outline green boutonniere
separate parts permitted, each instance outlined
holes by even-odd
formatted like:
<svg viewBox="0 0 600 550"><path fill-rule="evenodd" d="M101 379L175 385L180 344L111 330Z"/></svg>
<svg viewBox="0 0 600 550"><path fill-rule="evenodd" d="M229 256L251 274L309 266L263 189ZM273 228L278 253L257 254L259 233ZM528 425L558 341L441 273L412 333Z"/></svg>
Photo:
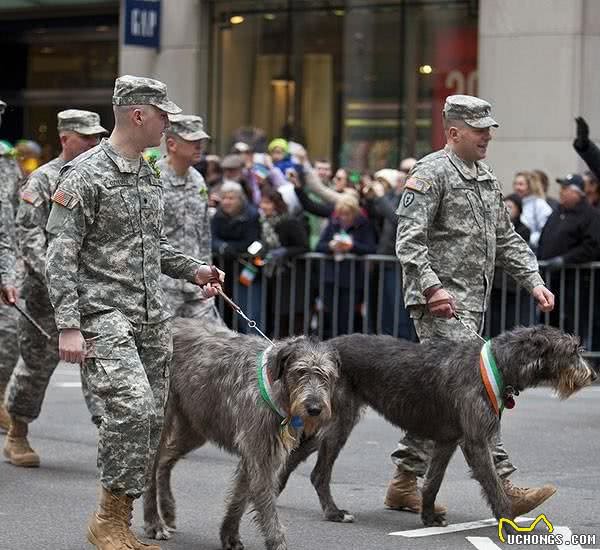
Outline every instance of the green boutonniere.
<svg viewBox="0 0 600 550"><path fill-rule="evenodd" d="M200 187L199 189L199 193L200 197L206 200L207 198L208 200L208 191L206 187Z"/></svg>
<svg viewBox="0 0 600 550"><path fill-rule="evenodd" d="M161 173L159 168L156 164L157 160L155 157L151 157L148 159L148 163L153 171L155 176L159 178Z"/></svg>

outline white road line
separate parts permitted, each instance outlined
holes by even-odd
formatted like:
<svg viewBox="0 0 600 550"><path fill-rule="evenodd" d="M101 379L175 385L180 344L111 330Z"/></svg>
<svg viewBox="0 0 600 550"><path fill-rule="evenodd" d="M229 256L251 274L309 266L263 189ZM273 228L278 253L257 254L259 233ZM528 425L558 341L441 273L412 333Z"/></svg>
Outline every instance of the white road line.
<svg viewBox="0 0 600 550"><path fill-rule="evenodd" d="M401 536L411 538L439 535L493 526L498 524L498 521L494 518L470 522L451 524L446 527L429 527L405 531L393 532L388 534L392 536ZM536 518L520 517L515 521L520 522L531 522Z"/></svg>
<svg viewBox="0 0 600 550"><path fill-rule="evenodd" d="M80 388L81 386L81 382L57 382L52 384L52 385L56 387L71 388Z"/></svg>
<svg viewBox="0 0 600 550"><path fill-rule="evenodd" d="M490 538L486 537L466 537L466 540L479 550L502 550L501 547L497 546Z"/></svg>

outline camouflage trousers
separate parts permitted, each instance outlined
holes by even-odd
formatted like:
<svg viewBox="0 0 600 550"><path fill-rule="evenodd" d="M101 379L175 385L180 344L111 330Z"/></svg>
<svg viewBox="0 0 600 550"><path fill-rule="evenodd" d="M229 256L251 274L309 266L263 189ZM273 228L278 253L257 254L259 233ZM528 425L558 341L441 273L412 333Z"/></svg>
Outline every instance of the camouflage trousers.
<svg viewBox="0 0 600 550"><path fill-rule="evenodd" d="M164 421L164 413L168 392L172 346L171 326L170 321L154 324L134 325L120 312L113 310L82 318L81 327L87 346L87 357L83 367L83 374L92 393L104 402L104 414L99 428L98 467L102 486L116 494L125 494L134 498L141 496L157 450Z"/></svg>
<svg viewBox="0 0 600 550"><path fill-rule="evenodd" d="M55 323L53 310L50 304L45 285L26 279L23 291L27 296L26 303L28 312L51 336L51 340L47 341L32 324L22 317L18 321L18 343L21 355L9 381L6 391L5 401L8 412L17 419L29 423L33 421L39 416L44 398L50 379L59 363L58 342L58 334ZM90 393L84 380L81 376L84 399L93 421L98 424L103 411L101 401Z"/></svg>
<svg viewBox="0 0 600 550"><path fill-rule="evenodd" d="M422 306L411 306L409 310L414 323L416 332L421 342L437 337L443 337L458 340L477 338L456 319L449 320L433 316ZM428 467L433 446L433 442L407 433L391 456L394 463L399 469L414 473L418 476L425 476ZM500 477L509 477L516 469L510 460L499 435L495 445L491 452L496 471ZM483 327L483 313L477 312L464 311L459 313L463 322L478 334Z"/></svg>
<svg viewBox="0 0 600 550"><path fill-rule="evenodd" d="M211 298L206 300L196 299L194 295L188 295L182 292L165 289L165 296L168 302L171 307L175 317L191 318L196 319L202 319L210 321L211 323L215 322L224 326L224 324L216 308L215 299Z"/></svg>
<svg viewBox="0 0 600 550"><path fill-rule="evenodd" d="M5 388L8 383L17 362L19 354L17 328L19 313L12 307L4 305L0 305L0 388ZM0 394L0 402L4 399Z"/></svg>

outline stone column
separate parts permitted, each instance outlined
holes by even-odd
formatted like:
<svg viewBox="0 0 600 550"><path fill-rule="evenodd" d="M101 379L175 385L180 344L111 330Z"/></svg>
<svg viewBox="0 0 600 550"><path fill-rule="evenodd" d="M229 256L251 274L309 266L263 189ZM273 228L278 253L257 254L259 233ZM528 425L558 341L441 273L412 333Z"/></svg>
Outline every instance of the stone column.
<svg viewBox="0 0 600 550"><path fill-rule="evenodd" d="M587 119L597 140L600 136L600 74L597 63L597 53L600 49L600 2L592 0L480 0L479 23L479 95L493 103L493 112L500 125L490 146L489 161L507 191L512 189L512 177L517 170L538 168L547 172L551 180L550 194L556 194L559 190L553 179L571 172L584 170L585 166L572 147L575 130L574 118L580 114Z"/></svg>
<svg viewBox="0 0 600 550"><path fill-rule="evenodd" d="M167 83L169 96L188 114L199 114L206 118L208 114L208 84L207 80L209 72L208 62L210 22L208 12L208 3L203 0L163 0L161 8L161 51L135 46L123 46L124 28L120 29L120 40L119 73L151 77ZM121 1L121 27L125 19L124 14L125 1Z"/></svg>

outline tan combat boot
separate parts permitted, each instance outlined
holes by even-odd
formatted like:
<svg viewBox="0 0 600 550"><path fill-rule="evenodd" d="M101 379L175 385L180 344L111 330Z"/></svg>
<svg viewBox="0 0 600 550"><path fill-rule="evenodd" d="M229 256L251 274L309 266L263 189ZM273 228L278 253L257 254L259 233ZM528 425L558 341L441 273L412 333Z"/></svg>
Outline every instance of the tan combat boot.
<svg viewBox="0 0 600 550"><path fill-rule="evenodd" d="M6 386L0 384L0 433L4 433L8 432L11 423L11 419L9 414L4 405L4 398Z"/></svg>
<svg viewBox="0 0 600 550"><path fill-rule="evenodd" d="M420 514L422 510L422 498L417 486L417 475L397 468L393 478L388 487L384 503L386 507L396 510L402 510ZM435 504L434 509L435 513L446 513L447 508L443 506Z"/></svg>
<svg viewBox="0 0 600 550"><path fill-rule="evenodd" d="M133 514L133 499L128 497L129 500L126 519L129 533L129 543L137 550L161 550L160 546L152 544L152 545L147 544L138 539L130 528L131 526Z"/></svg>
<svg viewBox="0 0 600 550"><path fill-rule="evenodd" d="M555 486L548 484L538 488L522 488L514 486L509 479L504 479L503 484L506 494L510 498L512 507L513 517L517 517L529 512L544 502L554 494L557 490Z"/></svg>
<svg viewBox="0 0 600 550"><path fill-rule="evenodd" d="M99 507L92 517L88 525L87 538L90 543L96 546L97 550L136 550L130 540L130 535L128 526L129 506L130 497L115 495L102 487Z"/></svg>
<svg viewBox="0 0 600 550"><path fill-rule="evenodd" d="M10 463L16 466L27 467L38 467L40 463L40 459L36 452L31 448L27 439L28 427L27 423L17 420L13 416L11 423L5 442L3 451L4 455Z"/></svg>

